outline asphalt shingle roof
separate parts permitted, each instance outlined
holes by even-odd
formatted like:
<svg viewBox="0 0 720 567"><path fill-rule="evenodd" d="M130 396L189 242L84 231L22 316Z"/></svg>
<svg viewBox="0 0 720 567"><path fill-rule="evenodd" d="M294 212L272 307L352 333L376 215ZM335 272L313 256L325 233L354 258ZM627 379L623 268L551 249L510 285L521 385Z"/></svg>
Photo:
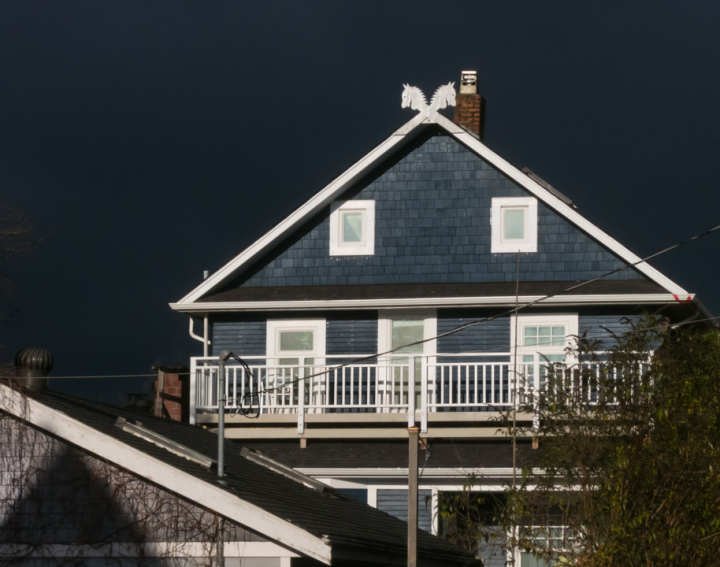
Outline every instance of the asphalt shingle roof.
<svg viewBox="0 0 720 567"><path fill-rule="evenodd" d="M328 536L330 541L355 542L359 545L373 545L390 547L400 551L406 548L407 524L385 513L333 491L320 492L248 460L240 455L241 447L236 442L225 440L226 484L223 488L238 497L319 537ZM98 431L200 480L218 487L218 478L215 472L123 430L115 425L118 417L139 422L145 427L212 459L217 457L217 435L204 429L55 393L46 392L29 394L36 400ZM418 534L418 549L420 554L442 554L446 560L473 561L472 556L442 540L420 530Z"/></svg>
<svg viewBox="0 0 720 567"><path fill-rule="evenodd" d="M406 441L369 441L355 440L351 443L340 441L311 440L305 449L301 449L297 441L280 440L276 441L263 441L249 440L241 442L243 446L261 453L292 468L337 468L342 469L365 468L406 468L408 464L408 448ZM425 464L425 470L444 468L456 469L461 474L465 469L484 468L509 468L513 467L512 448L509 438L498 441L457 441L440 439L429 441L430 451L426 461L426 451L421 451L419 458L420 462ZM539 450L533 450L530 442L518 442L519 465L530 464L538 454Z"/></svg>

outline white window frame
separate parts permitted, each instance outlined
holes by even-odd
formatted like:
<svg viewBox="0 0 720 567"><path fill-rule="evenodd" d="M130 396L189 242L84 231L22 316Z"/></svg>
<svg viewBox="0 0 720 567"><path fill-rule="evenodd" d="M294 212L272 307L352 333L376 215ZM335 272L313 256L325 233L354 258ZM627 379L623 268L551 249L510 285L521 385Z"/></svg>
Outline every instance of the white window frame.
<svg viewBox="0 0 720 567"><path fill-rule="evenodd" d="M515 253L519 252L530 253L537 252L538 212L537 199L530 197L509 197L507 198L493 198L491 209L491 253ZM508 240L504 238L503 223L503 213L504 209L525 209L525 238L521 240Z"/></svg>
<svg viewBox="0 0 720 567"><path fill-rule="evenodd" d="M266 334L266 353L269 359L275 361L281 358L306 357L316 359L315 365L321 364L325 357L326 341L326 319L295 319L281 320L271 319L267 321ZM314 334L314 347L313 351L295 351L279 352L280 340L279 333L282 331L312 331Z"/></svg>
<svg viewBox="0 0 720 567"><path fill-rule="evenodd" d="M423 320L424 324L424 337L429 338L437 336L437 310L433 309L415 309L411 310L384 310L379 312L378 323L378 348L379 352L386 352L392 348L392 321L398 319L412 319ZM434 357L437 353L437 339L427 341L423 345L423 353L414 355L415 356ZM395 356L414 356L401 354L399 355L389 355L390 357Z"/></svg>
<svg viewBox="0 0 720 567"><path fill-rule="evenodd" d="M331 204L330 223L330 256L343 256L374 255L375 237L375 200L351 200L349 201L336 201ZM363 216L362 233L362 241L357 243L343 243L342 238L342 216L343 212L360 212Z"/></svg>
<svg viewBox="0 0 720 567"><path fill-rule="evenodd" d="M517 352L519 357L525 354L534 354L541 351L550 354L565 354L565 349L573 344L574 340L573 337L578 335L579 323L579 317L577 313L567 313L563 314L553 314L519 315L511 318L511 340L510 342L513 354L515 351L516 336L519 343L517 346ZM539 345L533 346L526 346L523 344L524 332L524 327L559 326L563 324L566 328L565 339L562 346L543 346Z"/></svg>

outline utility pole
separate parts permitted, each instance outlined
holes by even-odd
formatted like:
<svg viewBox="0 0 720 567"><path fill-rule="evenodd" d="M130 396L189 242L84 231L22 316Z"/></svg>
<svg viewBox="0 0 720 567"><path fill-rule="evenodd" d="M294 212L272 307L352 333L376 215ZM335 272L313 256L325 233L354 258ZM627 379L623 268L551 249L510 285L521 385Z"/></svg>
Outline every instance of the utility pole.
<svg viewBox="0 0 720 567"><path fill-rule="evenodd" d="M225 400L225 361L234 356L230 351L223 351L218 358L218 456L217 463L218 477L222 480L224 473L224 434ZM218 515L217 551L216 554L217 563L218 567L224 567L224 519Z"/></svg>
<svg viewBox="0 0 720 567"><path fill-rule="evenodd" d="M407 567L417 567L417 542L418 520L418 460L419 430L416 426L408 429L409 438L408 469L408 530L407 553Z"/></svg>

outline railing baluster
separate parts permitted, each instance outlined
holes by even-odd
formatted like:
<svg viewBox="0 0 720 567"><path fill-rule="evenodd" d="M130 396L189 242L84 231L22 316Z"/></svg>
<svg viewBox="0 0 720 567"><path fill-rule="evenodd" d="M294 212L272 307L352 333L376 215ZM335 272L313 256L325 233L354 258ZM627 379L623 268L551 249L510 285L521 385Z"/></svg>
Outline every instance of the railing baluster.
<svg viewBox="0 0 720 567"><path fill-rule="evenodd" d="M493 406L496 402L495 389L495 364L492 364L490 370L491 368L491 403Z"/></svg>

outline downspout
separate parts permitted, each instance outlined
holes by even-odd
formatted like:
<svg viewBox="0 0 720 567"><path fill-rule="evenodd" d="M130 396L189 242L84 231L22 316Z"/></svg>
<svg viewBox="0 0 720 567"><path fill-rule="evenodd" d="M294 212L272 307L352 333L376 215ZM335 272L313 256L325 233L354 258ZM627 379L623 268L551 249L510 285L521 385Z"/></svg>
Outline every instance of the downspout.
<svg viewBox="0 0 720 567"><path fill-rule="evenodd" d="M209 348L208 348L211 343L209 339L209 319L207 313L204 317L203 321L204 337L198 335L194 333L194 317L189 315L189 333L190 337L194 339L203 343L203 356L205 357L209 356Z"/></svg>

